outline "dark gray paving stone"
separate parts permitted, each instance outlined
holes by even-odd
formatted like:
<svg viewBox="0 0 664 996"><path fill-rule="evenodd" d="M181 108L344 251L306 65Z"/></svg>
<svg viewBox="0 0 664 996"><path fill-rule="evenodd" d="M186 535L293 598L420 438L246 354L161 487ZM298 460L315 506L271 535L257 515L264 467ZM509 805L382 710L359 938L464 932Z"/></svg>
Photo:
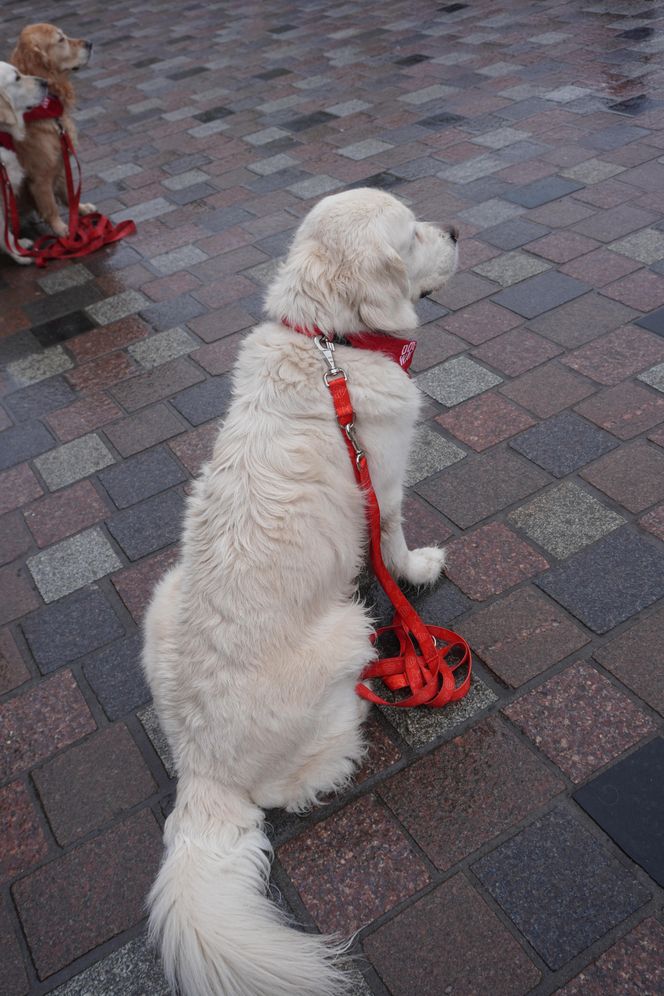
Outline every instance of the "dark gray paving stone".
<svg viewBox="0 0 664 996"><path fill-rule="evenodd" d="M124 628L111 606L98 588L92 587L87 590L76 593L31 614L21 624L24 634L37 665L42 673L48 673L124 635Z"/></svg>
<svg viewBox="0 0 664 996"><path fill-rule="evenodd" d="M623 146L651 134L648 129L635 126L627 126L621 123L593 132L585 138L581 140L579 144L587 148L604 151L609 151Z"/></svg>
<svg viewBox="0 0 664 996"><path fill-rule="evenodd" d="M38 423L32 423L9 428L0 433L0 470L4 470L16 464L32 458L49 450L55 445L55 440L44 426Z"/></svg>
<svg viewBox="0 0 664 996"><path fill-rule="evenodd" d="M664 337L664 306L635 321L635 324Z"/></svg>
<svg viewBox="0 0 664 996"><path fill-rule="evenodd" d="M206 230L217 233L255 219L251 213L238 206L229 206L231 207L222 208L208 212L202 217L201 224Z"/></svg>
<svg viewBox="0 0 664 996"><path fill-rule="evenodd" d="M181 534L184 501L178 491L170 491L149 499L140 505L116 514L107 522L109 531L120 545L130 560L137 560L177 541Z"/></svg>
<svg viewBox="0 0 664 996"><path fill-rule="evenodd" d="M516 218L483 230L481 240L504 250L512 250L549 234L550 229L544 226L525 219Z"/></svg>
<svg viewBox="0 0 664 996"><path fill-rule="evenodd" d="M504 199L528 208L534 208L564 196L575 191L583 188L583 184L554 175L537 180L525 185L510 193L504 194Z"/></svg>
<svg viewBox="0 0 664 996"><path fill-rule="evenodd" d="M120 464L99 473L99 479L118 508L125 508L185 481L187 477L180 466L166 450L160 448L131 457Z"/></svg>
<svg viewBox="0 0 664 996"><path fill-rule="evenodd" d="M34 326L39 326L75 312L79 312L100 300L104 297L102 290L92 281L84 283L51 295L45 295L28 302L24 305L24 309ZM68 320L75 321L73 316Z"/></svg>
<svg viewBox="0 0 664 996"><path fill-rule="evenodd" d="M20 422L40 418L44 415L68 404L76 399L76 394L66 382L60 377L53 377L13 392L5 400L5 404L16 422Z"/></svg>
<svg viewBox="0 0 664 996"><path fill-rule="evenodd" d="M557 477L563 477L589 462L598 458L618 446L618 441L606 432L593 426L573 412L563 412L525 431L510 441L510 446Z"/></svg>
<svg viewBox="0 0 664 996"><path fill-rule="evenodd" d="M46 347L60 343L92 329L95 325L86 312L81 310L69 313L59 318L44 322L32 328L31 333L41 346Z"/></svg>
<svg viewBox="0 0 664 996"><path fill-rule="evenodd" d="M530 319L587 293L591 288L587 285L555 270L550 270L521 282L500 292L492 298L494 302L526 318Z"/></svg>
<svg viewBox="0 0 664 996"><path fill-rule="evenodd" d="M149 701L151 696L143 674L140 662L141 658L142 638L140 633L122 640L117 641L110 647L93 655L83 668L86 677L109 719L115 720Z"/></svg>
<svg viewBox="0 0 664 996"><path fill-rule="evenodd" d="M189 294L183 294L175 298L148 307L140 312L141 317L157 331L167 330L183 324L207 311L206 307Z"/></svg>
<svg viewBox="0 0 664 996"><path fill-rule="evenodd" d="M443 625L467 611L473 604L459 588L445 577L432 589L419 589L410 587L404 583L400 585L420 615L429 623ZM394 607L376 580L369 581L365 579L360 585L360 594L367 606L377 627L390 625L394 614Z"/></svg>
<svg viewBox="0 0 664 996"><path fill-rule="evenodd" d="M650 895L624 867L606 851L600 842L564 811L556 810L536 822L473 865L472 870L551 969L558 969L647 902Z"/></svg>
<svg viewBox="0 0 664 996"><path fill-rule="evenodd" d="M664 794L661 790L662 776L664 769L664 739L658 737L612 767L574 793L574 798L623 851L646 871L660 886L664 886L664 849L662 845L662 829L664 825Z"/></svg>
<svg viewBox="0 0 664 996"><path fill-rule="evenodd" d="M653 545L626 526L618 530L572 557L564 564L549 571L535 581L538 586L596 633L605 633L643 609L664 595L664 555Z"/></svg>
<svg viewBox="0 0 664 996"><path fill-rule="evenodd" d="M230 400L231 390L231 380L229 375L222 375L193 386L181 392L170 400L173 405L192 425L197 426L212 419L220 417L225 412Z"/></svg>

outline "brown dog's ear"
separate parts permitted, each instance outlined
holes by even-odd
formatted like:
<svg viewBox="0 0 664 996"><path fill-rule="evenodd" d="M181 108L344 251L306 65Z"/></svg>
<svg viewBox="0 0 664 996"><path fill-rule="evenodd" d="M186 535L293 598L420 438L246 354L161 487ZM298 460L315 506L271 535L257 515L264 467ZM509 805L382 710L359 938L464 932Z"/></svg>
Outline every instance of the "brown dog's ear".
<svg viewBox="0 0 664 996"><path fill-rule="evenodd" d="M47 56L34 42L26 43L19 42L12 53L9 61L22 73L28 75L44 75L51 67Z"/></svg>

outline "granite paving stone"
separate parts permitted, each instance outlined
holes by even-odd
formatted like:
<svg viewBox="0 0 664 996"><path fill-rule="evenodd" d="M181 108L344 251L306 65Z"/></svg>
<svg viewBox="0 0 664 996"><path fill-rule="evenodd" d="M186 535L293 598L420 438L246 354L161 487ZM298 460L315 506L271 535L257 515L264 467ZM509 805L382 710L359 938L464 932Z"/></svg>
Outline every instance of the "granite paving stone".
<svg viewBox="0 0 664 996"><path fill-rule="evenodd" d="M20 462L28 460L46 452L54 446L55 441L49 431L41 423L31 422L6 429L0 434L0 470L5 470Z"/></svg>
<svg viewBox="0 0 664 996"><path fill-rule="evenodd" d="M93 527L67 539L62 540L28 559L27 566L45 602L52 602L120 568L122 564L105 535L99 527Z"/></svg>
<svg viewBox="0 0 664 996"><path fill-rule="evenodd" d="M534 421L528 414L496 393L485 393L458 406L453 410L437 417L436 421L453 435L476 451L481 451L533 425Z"/></svg>
<svg viewBox="0 0 664 996"><path fill-rule="evenodd" d="M605 677L586 662L578 661L502 710L534 743L577 784L655 730L653 720L635 705Z"/></svg>
<svg viewBox="0 0 664 996"><path fill-rule="evenodd" d="M495 693L480 679L472 677L470 690L463 699L449 704L445 709L398 709L385 706L380 708L387 719L405 741L413 747L422 747L451 734L457 726L482 712L497 701Z"/></svg>
<svg viewBox="0 0 664 996"><path fill-rule="evenodd" d="M531 321L528 326L534 331L541 334L567 348L580 346L605 332L611 331L637 317L639 313L617 301L612 301L596 293L589 293Z"/></svg>
<svg viewBox="0 0 664 996"><path fill-rule="evenodd" d="M113 817L141 802L153 794L156 786L126 725L116 724L101 731L81 744L72 747L35 770L32 776L50 825L59 844L64 846L109 822Z"/></svg>
<svg viewBox="0 0 664 996"><path fill-rule="evenodd" d="M653 332L660 336L664 336L664 308L660 308L647 315L635 319L635 324Z"/></svg>
<svg viewBox="0 0 664 996"><path fill-rule="evenodd" d="M624 524L625 518L609 509L573 482L563 483L509 514L509 520L549 553L560 559L564 559Z"/></svg>
<svg viewBox="0 0 664 996"><path fill-rule="evenodd" d="M152 703L138 711L137 715L145 731L160 759L169 777L174 778L177 773L175 763L167 740L159 721L154 705Z"/></svg>
<svg viewBox="0 0 664 996"><path fill-rule="evenodd" d="M194 338L184 329L177 327L148 338L140 340L128 347L128 351L131 355L142 367L150 369L168 361L191 352L198 344Z"/></svg>
<svg viewBox="0 0 664 996"><path fill-rule="evenodd" d="M167 404L160 403L135 415L121 420L105 428L105 435L122 457L128 457L147 449L182 432L183 423Z"/></svg>
<svg viewBox="0 0 664 996"><path fill-rule="evenodd" d="M390 814L372 795L351 804L280 847L277 852L279 860L297 889L303 902L322 931L356 930L395 906L398 902L426 886L430 880L428 871Z"/></svg>
<svg viewBox="0 0 664 996"><path fill-rule="evenodd" d="M436 749L380 785L379 794L438 869L445 871L548 801L562 790L564 784L497 718L491 716ZM421 792L422 784L429 786L426 795ZM441 810L445 813L445 821L438 818Z"/></svg>
<svg viewBox="0 0 664 996"><path fill-rule="evenodd" d="M504 254L474 267L474 271L498 283L503 287L508 287L525 279L550 269L550 265L542 260L518 250Z"/></svg>
<svg viewBox="0 0 664 996"><path fill-rule="evenodd" d="M8 564L16 560L32 546L32 539L24 524L23 520L19 512L12 512L0 517L0 565Z"/></svg>
<svg viewBox="0 0 664 996"><path fill-rule="evenodd" d="M583 375L603 384L615 384L664 358L664 343L658 337L640 329L633 325L628 325L596 339L569 354L561 361Z"/></svg>
<svg viewBox="0 0 664 996"><path fill-rule="evenodd" d="M0 955L3 967L3 983L7 991L7 996L24 996L28 991L29 985L26 973L23 954L17 938L16 930L8 912L7 900L3 900L0 904Z"/></svg>
<svg viewBox="0 0 664 996"><path fill-rule="evenodd" d="M537 984L541 975L517 943L462 874L457 874L365 939L363 943L364 951L394 996L435 996L446 991L491 996L499 992L505 996L522 996ZM439 946L428 943L432 935L446 937L446 944Z"/></svg>
<svg viewBox="0 0 664 996"><path fill-rule="evenodd" d="M502 523L491 523L452 541L447 548L446 572L448 577L473 599L480 601L500 593L508 588L541 572L549 566L547 561L531 547L517 536Z"/></svg>
<svg viewBox="0 0 664 996"><path fill-rule="evenodd" d="M642 441L636 441L603 457L591 466L584 469L581 474L587 481L632 512L640 512L664 498L664 453Z"/></svg>
<svg viewBox="0 0 664 996"><path fill-rule="evenodd" d="M649 513L639 519L639 524L645 529L652 533L660 539L664 539L664 505L660 505Z"/></svg>
<svg viewBox="0 0 664 996"><path fill-rule="evenodd" d="M557 176L552 176L534 181L519 188L515 191L505 195L506 199L527 208L535 208L583 188L584 184L568 178Z"/></svg>
<svg viewBox="0 0 664 996"><path fill-rule="evenodd" d="M131 927L143 917L145 895L157 870L162 849L161 834L154 818L149 810L142 810L121 823L20 880L14 887L13 893L39 977L43 979L98 945L102 941Z"/></svg>
<svg viewBox="0 0 664 996"><path fill-rule="evenodd" d="M33 472L26 462L0 473L0 514L14 509L38 497L43 493L42 489Z"/></svg>
<svg viewBox="0 0 664 996"><path fill-rule="evenodd" d="M87 591L77 593L53 605L46 606L23 620L21 626L31 652L41 672L47 673L122 636L124 628L111 606L98 588L94 586Z"/></svg>
<svg viewBox="0 0 664 996"><path fill-rule="evenodd" d="M126 508L185 481L186 475L163 446L144 453L137 454L108 470L99 474L99 479L112 500L118 508Z"/></svg>
<svg viewBox="0 0 664 996"><path fill-rule="evenodd" d="M493 367L510 377L515 377L562 353L562 348L525 328L515 328L489 341L482 344L472 351L472 356Z"/></svg>
<svg viewBox="0 0 664 996"><path fill-rule="evenodd" d="M477 345L513 328L522 321L511 312L496 305L489 301L484 300L471 305L453 314L441 318L440 324L451 333L460 336L468 342Z"/></svg>
<svg viewBox="0 0 664 996"><path fill-rule="evenodd" d="M605 429L622 440L629 439L661 423L664 419L664 399L635 383L628 382L618 384L587 399L574 408L579 414ZM645 374L638 378L648 384ZM661 369L664 373L664 363Z"/></svg>
<svg viewBox="0 0 664 996"><path fill-rule="evenodd" d="M563 412L527 430L511 440L510 445L526 457L557 477L563 477L612 450L618 445L615 439L592 425L572 412Z"/></svg>
<svg viewBox="0 0 664 996"><path fill-rule="evenodd" d="M0 860L0 879L3 883L27 871L36 864L40 863L48 853L48 842L40 821L36 808L24 783L20 781L13 781L0 789L0 839L2 843L2 856Z"/></svg>
<svg viewBox="0 0 664 996"><path fill-rule="evenodd" d="M113 576L112 582L122 600L136 622L140 622L150 599L155 585L169 567L175 563L178 555L177 549L173 547L144 560L139 564L124 569Z"/></svg>
<svg viewBox="0 0 664 996"><path fill-rule="evenodd" d="M126 379L135 374L137 367L127 355L121 352L115 352L86 363L66 374L67 379L78 392L97 392L104 388Z"/></svg>
<svg viewBox="0 0 664 996"><path fill-rule="evenodd" d="M65 381L59 377L53 377L45 381L29 386L14 392L5 399L5 405L16 423L41 417L56 409L60 408L75 400L76 395Z"/></svg>
<svg viewBox="0 0 664 996"><path fill-rule="evenodd" d="M606 851L603 845L564 810L558 809L544 816L473 865L472 870L550 968L559 968L648 901L650 894L624 866Z"/></svg>
<svg viewBox="0 0 664 996"><path fill-rule="evenodd" d="M482 240L503 250L510 250L518 248L546 235L549 230L545 227L522 217L517 217L482 231Z"/></svg>
<svg viewBox="0 0 664 996"><path fill-rule="evenodd" d="M556 414L593 393L594 389L592 382L572 372L555 361L538 366L502 387L500 392L541 418L546 418Z"/></svg>
<svg viewBox="0 0 664 996"><path fill-rule="evenodd" d="M64 670L0 705L0 731L4 747L0 763L0 777L4 780L29 768L96 729L96 725L71 672Z"/></svg>
<svg viewBox="0 0 664 996"><path fill-rule="evenodd" d="M230 401L231 387L230 376L221 376L209 379L203 383L192 386L172 397L171 402L181 415L187 419L193 426L197 426L212 419L223 415Z"/></svg>
<svg viewBox="0 0 664 996"><path fill-rule="evenodd" d="M417 385L437 401L449 407L456 405L502 382L502 378L466 357L458 357L449 360L417 376Z"/></svg>
<svg viewBox="0 0 664 996"><path fill-rule="evenodd" d="M637 309L642 312L648 312L661 306L664 301L664 278L651 270L640 269L604 286L601 290L603 294L632 308Z"/></svg>
<svg viewBox="0 0 664 996"><path fill-rule="evenodd" d="M27 680L30 676L14 638L9 628L0 629L0 694L4 695L5 693L14 689Z"/></svg>
<svg viewBox="0 0 664 996"><path fill-rule="evenodd" d="M131 561L135 561L177 541L180 537L183 515L183 498L177 490L171 490L153 497L142 503L115 514L107 522L108 530ZM120 561L116 559L115 569L121 567Z"/></svg>
<svg viewBox="0 0 664 996"><path fill-rule="evenodd" d="M639 375L638 379L640 380L661 392L664 393L664 363L660 363Z"/></svg>
<svg viewBox="0 0 664 996"><path fill-rule="evenodd" d="M557 992L557 996L603 996L612 986L619 986L624 996L636 996L640 993L655 992L664 987L664 926L653 917L648 917L608 949L594 962L584 969Z"/></svg>
<svg viewBox="0 0 664 996"><path fill-rule="evenodd" d="M532 493L551 481L549 476L537 467L524 461L511 452L496 450L481 456L469 456L461 463L445 470L415 487L418 493L460 527L467 528Z"/></svg>
<svg viewBox="0 0 664 996"><path fill-rule="evenodd" d="M411 451L409 468L406 475L405 482L406 486L411 486L439 471L463 459L466 455L465 451L436 432L426 426L419 426L416 432Z"/></svg>
<svg viewBox="0 0 664 996"><path fill-rule="evenodd" d="M571 557L565 564L555 567L535 581L541 588L595 633L605 633L654 602L664 594L664 556L644 538L625 526Z"/></svg>
<svg viewBox="0 0 664 996"><path fill-rule="evenodd" d="M652 707L664 715L664 687L661 681L662 668L664 668L664 644L661 639L662 627L664 623L664 608L640 619L623 633L593 651L593 657L624 684L631 689Z"/></svg>
<svg viewBox="0 0 664 996"><path fill-rule="evenodd" d="M128 290L90 305L86 310L88 315L99 325L106 325L139 312L149 303L144 295L135 290Z"/></svg>
<svg viewBox="0 0 664 996"><path fill-rule="evenodd" d="M617 253L604 248L599 248L582 256L578 256L563 265L560 271L587 283L596 288L600 288L638 269L640 264Z"/></svg>
<svg viewBox="0 0 664 996"><path fill-rule="evenodd" d="M45 421L61 443L69 442L93 431L113 421L122 414L121 409L103 392L99 391L82 398L65 407L47 414Z"/></svg>
<svg viewBox="0 0 664 996"><path fill-rule="evenodd" d="M72 368L74 364L61 345L57 345L8 364L7 371L17 386L24 387L41 381Z"/></svg>
<svg viewBox="0 0 664 996"><path fill-rule="evenodd" d="M434 292L423 303L433 301L447 309L455 311L489 296L499 288L497 284L469 271L454 275L454 280L439 290Z"/></svg>
<svg viewBox="0 0 664 996"><path fill-rule="evenodd" d="M180 357L157 367L153 370L112 387L111 392L118 402L130 413L155 402L169 397L174 393L199 382L205 378L202 371L189 362L186 358Z"/></svg>
<svg viewBox="0 0 664 996"><path fill-rule="evenodd" d="M56 448L50 452L36 458L34 462L40 474L52 492L68 485L114 463L114 458L97 434L90 433Z"/></svg>
<svg viewBox="0 0 664 996"><path fill-rule="evenodd" d="M548 271L529 278L496 294L492 299L496 303L528 319L532 319L550 310L581 296L589 290L589 286L553 270Z"/></svg>
<svg viewBox="0 0 664 996"><path fill-rule="evenodd" d="M35 591L28 571L17 562L4 567L0 571L0 626L20 617L36 608L40 604L40 600Z"/></svg>
<svg viewBox="0 0 664 996"><path fill-rule="evenodd" d="M646 228L641 231L609 244L607 248L645 264L650 264L664 258L664 233L654 228Z"/></svg>
<svg viewBox="0 0 664 996"><path fill-rule="evenodd" d="M86 678L110 720L116 720L149 701L150 695L141 667L140 658L142 641L140 635L133 635L115 642L105 649L93 654L84 665L84 671Z"/></svg>
<svg viewBox="0 0 664 996"><path fill-rule="evenodd" d="M180 436L168 444L171 449L192 476L196 476L204 462L211 458L214 444L219 432L219 426L214 422L209 424L205 424Z"/></svg>
<svg viewBox="0 0 664 996"><path fill-rule="evenodd" d="M103 993L112 996L169 996L170 990L154 952L149 946L143 936L139 936L116 950L63 985L52 991L54 996L89 996L93 993Z"/></svg>

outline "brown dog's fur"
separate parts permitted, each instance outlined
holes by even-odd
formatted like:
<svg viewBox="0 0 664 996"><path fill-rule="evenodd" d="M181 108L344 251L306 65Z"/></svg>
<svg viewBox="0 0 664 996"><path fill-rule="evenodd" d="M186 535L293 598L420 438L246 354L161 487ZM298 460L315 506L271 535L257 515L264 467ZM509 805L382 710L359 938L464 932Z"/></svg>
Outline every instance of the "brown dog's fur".
<svg viewBox="0 0 664 996"><path fill-rule="evenodd" d="M64 109L61 122L75 146L77 135L71 115L76 97L69 76L70 72L86 64L89 60L91 44L82 39L70 39L56 26L41 23L24 27L9 61L22 73L43 77L48 81L50 93L61 99ZM53 119L30 122L27 126L25 141L15 143L18 157L25 174L27 190L39 214L58 236L66 236L68 229L59 214L58 199L66 205L67 197L59 133ZM86 214L96 210L93 204L79 204L80 214Z"/></svg>

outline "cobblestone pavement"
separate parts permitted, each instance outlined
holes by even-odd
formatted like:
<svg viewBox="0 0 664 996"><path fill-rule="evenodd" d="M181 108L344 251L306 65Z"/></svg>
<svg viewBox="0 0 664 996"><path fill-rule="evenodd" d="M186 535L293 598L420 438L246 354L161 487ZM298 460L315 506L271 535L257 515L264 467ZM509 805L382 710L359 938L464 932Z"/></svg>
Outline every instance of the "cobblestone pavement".
<svg viewBox="0 0 664 996"><path fill-rule="evenodd" d="M79 262L38 270L0 261L1 436L0 702L3 995L166 996L166 985L144 941L144 898L160 858L162 822L173 797L172 768L137 664L142 614L154 583L175 558L186 484L208 454L229 394L229 372L240 338L260 314L262 291L299 220L319 195L362 183L393 190L425 218L461 226L463 265L449 287L421 303L423 327L414 369L428 400L407 499L410 541L449 543L448 579L416 600L428 620L461 630L476 651L476 679L467 700L443 711L377 712L370 722L370 758L349 793L304 819L269 813L276 847L275 888L305 928L359 933L356 996L492 996L660 993L664 991L663 865L655 828L661 818L664 582L664 19L655 0L470 0L458 3L194 2L13 2L0 15L6 54L23 24L45 18L95 42L95 61L77 77L85 197L114 219L135 218L136 237Z"/></svg>

